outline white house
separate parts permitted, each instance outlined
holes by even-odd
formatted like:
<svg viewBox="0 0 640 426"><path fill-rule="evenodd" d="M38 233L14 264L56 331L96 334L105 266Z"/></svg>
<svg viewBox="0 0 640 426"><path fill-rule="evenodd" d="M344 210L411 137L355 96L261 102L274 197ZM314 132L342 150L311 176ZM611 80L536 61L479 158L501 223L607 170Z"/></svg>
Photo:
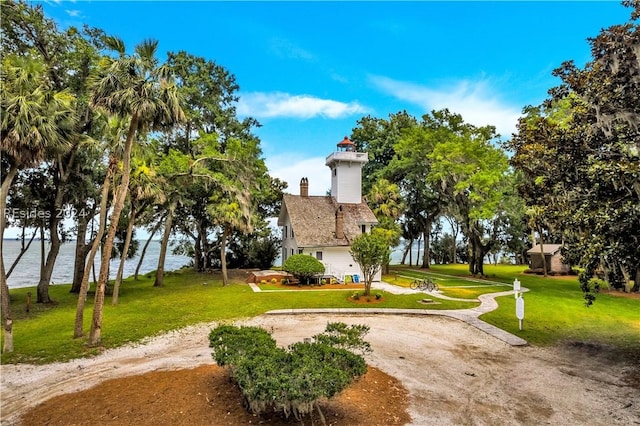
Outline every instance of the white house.
<svg viewBox="0 0 640 426"><path fill-rule="evenodd" d="M283 263L290 255L304 253L315 257L325 265L325 275L332 275L345 282L357 279L362 280L362 271L349 252L351 240L365 232L370 232L373 225L377 224L376 218L362 197L362 167L368 160L368 154L356 152L354 144L345 136L344 140L337 144L337 151L326 157L326 165L331 169L331 195L323 196L309 196L308 191L309 186L307 177L301 178L299 195L284 194L282 208L277 222L282 230L282 257ZM380 281L381 276L379 272L373 281Z"/></svg>

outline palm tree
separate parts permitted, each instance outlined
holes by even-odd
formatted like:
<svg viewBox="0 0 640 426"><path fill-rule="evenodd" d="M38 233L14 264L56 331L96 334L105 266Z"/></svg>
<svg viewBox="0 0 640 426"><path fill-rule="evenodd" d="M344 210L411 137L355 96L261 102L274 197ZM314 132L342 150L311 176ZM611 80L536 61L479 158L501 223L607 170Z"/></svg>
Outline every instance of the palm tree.
<svg viewBox="0 0 640 426"><path fill-rule="evenodd" d="M156 287L162 287L163 285L165 263L167 250L169 246L169 240L172 229L174 216L181 198L177 191L173 191L170 195L168 203L166 207L166 215L164 221L164 229L158 260L158 264L156 270L156 274L153 286Z"/></svg>
<svg viewBox="0 0 640 426"><path fill-rule="evenodd" d="M394 221L398 219L402 215L404 207L402 202L399 188L397 184L392 183L385 179L378 179L373 185L367 196L367 200L373 211L379 221L383 218L388 218Z"/></svg>
<svg viewBox="0 0 640 426"><path fill-rule="evenodd" d="M114 172L117 167L117 161L114 157L110 157L109 163L102 187L100 202L98 230L93 238L83 274L78 297L75 323L74 330L74 338L82 337L84 333L83 328L84 306L89 287L89 276L93 268L95 256L98 251L102 241L106 224L108 205L109 192Z"/></svg>
<svg viewBox="0 0 640 426"><path fill-rule="evenodd" d="M385 179L379 179L373 185L367 196L367 199L379 223L378 227L387 230L386 234L389 246L398 246L402 232L400 225L396 222L400 217L404 211L404 207L398 185L390 182ZM385 273L389 272L390 257L384 262Z"/></svg>
<svg viewBox="0 0 640 426"><path fill-rule="evenodd" d="M131 174L132 178L130 184L129 193L130 209L125 239L123 247L119 266L114 285L112 299L112 305L118 304L119 290L123 277L123 272L131 241L136 220L139 215L152 203L163 203L166 198L164 195L161 181L153 169L148 166L146 162L134 159L134 166Z"/></svg>
<svg viewBox="0 0 640 426"><path fill-rule="evenodd" d="M46 68L42 62L32 58L7 55L3 61L1 75L2 90L1 101L2 118L1 123L1 142L2 156L8 161L9 169L2 179L0 194L0 252L3 252L2 242L6 225L5 211L8 192L14 178L19 170L37 165L46 159L69 148L67 141L72 133L75 117L73 105L75 98L67 92L54 92L48 79ZM9 293L3 259L0 255L0 278L2 319L5 331L3 352L13 352L12 322L10 312Z"/></svg>
<svg viewBox="0 0 640 426"><path fill-rule="evenodd" d="M129 126L121 158L122 162L121 180L114 199L112 214L101 258L100 273L96 290L93 315L89 340L91 345L98 345L100 340L105 291L108 279L109 262L120 215L123 209L129 186L132 148L137 137L149 131L156 131L170 127L184 119L184 114L179 104L176 87L165 66L159 66L158 61L155 57L158 42L154 40L146 40L136 46L134 55L126 55L122 41L111 37L107 43L121 55L117 59L105 58L103 62L103 71L95 83L91 102L93 106L104 109L107 113L129 118Z"/></svg>
<svg viewBox="0 0 640 426"><path fill-rule="evenodd" d="M242 197L239 197L233 200L229 199L225 200L220 199L219 201L209 205L209 213L213 216L215 221L222 229L222 234L220 238L220 254L223 279L223 286L228 285L228 278L226 256L226 247L228 239L233 231L252 232L252 213L246 208L248 204L241 201Z"/></svg>
<svg viewBox="0 0 640 426"><path fill-rule="evenodd" d="M252 232L256 208L255 204L256 194L259 190L260 177L266 173L266 167L259 157L260 151L256 140L252 138L242 140L233 138L226 141L226 150L225 155L230 161L222 162L218 182L220 191L211 198L207 209L212 218L212 222L221 228L220 250L221 264L224 286L228 285L228 278L226 260L226 244L233 231L246 232Z"/></svg>
<svg viewBox="0 0 640 426"><path fill-rule="evenodd" d="M95 280L94 261L95 257L103 242L103 238L107 222L107 213L109 209L109 196L112 183L115 179L114 176L118 167L118 152L120 152L129 126L129 122L126 118L116 117L112 117L107 120L107 125L105 131L106 145L107 151L112 153L109 156L107 169L101 189L98 226L96 233L92 236L91 247L85 263L85 267L81 281L77 304L76 316L74 328L74 338L78 338L84 335L83 327L84 321L84 307L89 287L89 280L91 272L93 271Z"/></svg>

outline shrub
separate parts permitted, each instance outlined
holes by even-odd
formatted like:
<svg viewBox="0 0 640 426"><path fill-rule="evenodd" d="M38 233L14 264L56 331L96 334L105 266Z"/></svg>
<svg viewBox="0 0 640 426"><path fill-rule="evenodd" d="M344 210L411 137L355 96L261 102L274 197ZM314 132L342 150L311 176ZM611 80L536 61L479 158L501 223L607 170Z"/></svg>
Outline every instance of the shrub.
<svg viewBox="0 0 640 426"><path fill-rule="evenodd" d="M380 300L382 298L382 294L378 293L377 292L375 296L376 300Z"/></svg>
<svg viewBox="0 0 640 426"><path fill-rule="evenodd" d="M217 327L210 334L210 345L213 349L213 356L218 364L229 367L232 376L238 385L252 413L259 414L273 410L282 413L286 417L293 415L298 420L311 413L314 408L322 415L318 402L321 398L329 398L345 389L353 380L366 372L366 364L363 357L352 350L358 350L364 353L370 351L370 345L361 338L370 330L367 326L358 325L348 326L342 323L329 323L325 332L305 341L292 344L287 349L276 346L275 342L268 332L257 327L237 327L225 325Z"/></svg>
<svg viewBox="0 0 640 426"><path fill-rule="evenodd" d="M272 284L276 284L277 283L277 279L276 278L272 278L271 281Z"/></svg>
<svg viewBox="0 0 640 426"><path fill-rule="evenodd" d="M309 279L315 275L318 274L324 273L325 269L324 265L314 257L306 254L295 254L286 259L283 265L283 270L292 274L302 282L309 283Z"/></svg>
<svg viewBox="0 0 640 426"><path fill-rule="evenodd" d="M210 346L213 350L213 357L217 364L221 366L237 364L242 359L248 356L252 356L277 347L276 342L266 330L258 327L239 327L228 325L221 325L212 330L209 336Z"/></svg>
<svg viewBox="0 0 640 426"><path fill-rule="evenodd" d="M331 346L351 351L361 352L363 355L372 351L369 343L362 339L370 330L369 326L365 325L355 325L347 326L345 323L337 322L335 323L328 323L323 333L313 336L314 341Z"/></svg>

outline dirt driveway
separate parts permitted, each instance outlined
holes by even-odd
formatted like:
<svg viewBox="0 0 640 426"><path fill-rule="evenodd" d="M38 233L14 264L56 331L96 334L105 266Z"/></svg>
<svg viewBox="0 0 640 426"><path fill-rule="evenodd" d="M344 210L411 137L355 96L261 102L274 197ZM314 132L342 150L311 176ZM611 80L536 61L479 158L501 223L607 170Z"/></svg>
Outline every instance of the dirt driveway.
<svg viewBox="0 0 640 426"><path fill-rule="evenodd" d="M400 380L410 393L410 411L413 425L442 424L471 425L521 424L526 425L550 424L559 425L627 425L640 424L640 387L628 380L639 366L610 361L598 347L570 345L559 348L513 347L465 323L454 319L434 316L419 317L384 315L309 315L264 316L242 321L243 324L259 325L271 331L280 344L286 345L322 331L329 321L341 321L351 324L368 324L372 329L366 337L374 351L367 359L371 365ZM108 351L95 358L42 366L20 365L2 365L2 425L16 424L20 414L51 397L88 388L109 379L144 373L149 371L184 369L212 363L207 337L214 324L205 324L155 337L141 344Z"/></svg>

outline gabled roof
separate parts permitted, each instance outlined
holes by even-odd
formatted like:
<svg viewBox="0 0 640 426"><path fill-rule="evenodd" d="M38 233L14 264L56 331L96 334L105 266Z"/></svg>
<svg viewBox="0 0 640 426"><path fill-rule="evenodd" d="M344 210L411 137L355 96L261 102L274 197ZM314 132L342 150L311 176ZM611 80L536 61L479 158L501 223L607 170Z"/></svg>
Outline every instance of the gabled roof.
<svg viewBox="0 0 640 426"><path fill-rule="evenodd" d="M543 244L543 248L545 255L553 255L557 253L561 249L562 245L563 244ZM540 244L536 245L532 248L527 251L528 254L539 254L541 253Z"/></svg>
<svg viewBox="0 0 640 426"><path fill-rule="evenodd" d="M348 246L353 239L362 233L361 225L365 224L369 225L377 223L376 217L364 201L358 204L338 204L332 196L313 196L303 197L296 195L284 194L283 198L282 207L278 221L278 226L284 226L288 214L298 247L337 246ZM342 206L345 238L339 239L335 237L336 221L335 215L339 206Z"/></svg>

